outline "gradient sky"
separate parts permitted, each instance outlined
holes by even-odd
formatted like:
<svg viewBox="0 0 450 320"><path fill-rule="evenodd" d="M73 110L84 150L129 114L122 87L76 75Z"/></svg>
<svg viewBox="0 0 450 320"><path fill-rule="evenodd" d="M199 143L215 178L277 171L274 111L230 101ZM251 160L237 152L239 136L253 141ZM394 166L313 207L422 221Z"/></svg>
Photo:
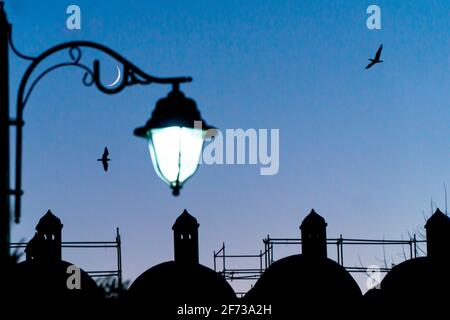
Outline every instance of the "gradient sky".
<svg viewBox="0 0 450 320"><path fill-rule="evenodd" d="M23 178L23 215L21 225L13 225L12 236L15 241L30 239L39 218L50 208L64 222L63 241L113 240L116 227L120 227L123 241L124 278L132 279L154 264L173 258L172 224L184 207L200 221L200 262L212 267L212 253L225 241L229 253L257 253L262 246L262 238L267 234L276 237L298 237L300 220L314 207L328 221L328 237L400 238L424 223L423 213L429 215L431 197L437 206L445 208L443 183L449 185L450 87L449 65L450 61L450 3L446 1L155 1L42 1L6 0L6 7L16 47L25 54L36 55L55 44L75 40L92 40L112 48L149 73L160 76L193 76L193 83L182 86L183 92L196 100L205 120L219 128L280 128L280 170L276 176L260 176L258 165L202 165L176 199L153 170L145 141L132 136L132 131L148 119L157 99L164 97L170 88L163 86L137 86L111 96L81 85L82 72L76 69L59 70L45 77L34 90L25 111ZM64 252L64 257L88 270L113 267L114 255L110 249L92 252ZM69 31L66 27L66 7L71 4L80 5L82 15L82 30ZM382 30L367 30L366 7L374 2L382 9ZM12 101L27 63L12 56L10 73ZM102 62L102 78L107 83L115 78L115 61L97 53ZM382 57L385 62L369 70L363 69L382 42L384 46ZM104 173L97 161L105 145L110 149L110 171ZM375 262L381 254L359 249L365 263ZM348 264L357 264L356 252L348 253ZM56 57L46 65L61 60Z"/></svg>

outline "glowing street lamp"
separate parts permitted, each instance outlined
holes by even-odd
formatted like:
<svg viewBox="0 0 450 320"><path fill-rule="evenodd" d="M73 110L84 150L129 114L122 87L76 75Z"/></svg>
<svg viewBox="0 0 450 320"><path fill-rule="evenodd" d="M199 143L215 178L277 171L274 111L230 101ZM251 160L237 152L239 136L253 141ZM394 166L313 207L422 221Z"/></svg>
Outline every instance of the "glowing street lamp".
<svg viewBox="0 0 450 320"><path fill-rule="evenodd" d="M208 126L202 118L194 100L186 97L179 89L179 84L175 83L171 92L164 98L160 99L157 103L151 117L143 127L135 129L134 134L147 139L153 166L158 176L170 186L173 191L173 195L179 195L180 189L188 178L194 174L198 167L205 137L214 135L214 127Z"/></svg>

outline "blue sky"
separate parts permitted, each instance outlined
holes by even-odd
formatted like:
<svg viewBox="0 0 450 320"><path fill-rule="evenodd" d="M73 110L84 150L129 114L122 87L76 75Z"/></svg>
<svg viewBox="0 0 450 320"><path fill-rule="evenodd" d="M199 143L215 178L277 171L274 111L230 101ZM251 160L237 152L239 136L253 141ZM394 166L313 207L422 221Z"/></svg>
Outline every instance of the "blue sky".
<svg viewBox="0 0 450 320"><path fill-rule="evenodd" d="M124 244L124 278L133 279L150 266L173 258L172 224L185 207L200 221L200 262L212 267L212 254L224 240L230 253L257 253L262 246L261 239L267 234L280 237L298 237L300 220L313 208L327 219L329 237L399 238L424 223L423 212L429 214L431 197L439 207L444 207L444 183L449 184L450 88L449 64L450 42L450 3L446 1L174 1L32 1L6 1L7 16L12 24L15 46L26 54L35 55L58 43L75 40L92 40L112 48L149 73L160 76L191 75L195 81L182 87L185 93L196 100L204 118L218 128L275 128L280 130L280 170L276 176L259 176L259 166L240 165L201 166L195 176L187 182L178 198L173 197L169 189L154 173L145 142L132 136L133 129L144 124L158 99L166 95L170 88L162 86L137 86L111 96L83 86L81 71L68 69L54 72L39 83L32 95L25 111L23 178L23 216L21 224L12 227L13 240L29 239L40 216L50 209L64 221L63 240L112 240L115 227L120 227ZM101 251L96 253L68 252L65 257L87 269L112 264L113 254ZM82 10L81 30L67 30L66 25L66 7L76 3ZM367 30L366 7L374 3L381 7L382 30ZM27 63L12 56L10 71L12 100ZM105 145L111 150L111 167L106 175L96 161ZM115 61L97 54L101 58L105 82L115 78ZM382 42L384 46L382 57L385 62L369 70L363 68ZM369 263L379 253L361 252ZM357 263L355 253L347 261Z"/></svg>

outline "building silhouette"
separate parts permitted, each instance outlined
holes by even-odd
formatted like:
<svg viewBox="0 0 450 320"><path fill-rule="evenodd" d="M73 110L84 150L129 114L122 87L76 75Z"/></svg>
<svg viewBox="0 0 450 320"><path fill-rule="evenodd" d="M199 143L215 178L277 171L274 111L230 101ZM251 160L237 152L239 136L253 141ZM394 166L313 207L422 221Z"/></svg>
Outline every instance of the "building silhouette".
<svg viewBox="0 0 450 320"><path fill-rule="evenodd" d="M302 222L300 226L302 243L302 254L307 257L313 259L318 260L322 260L327 258L326 228L327 224L324 218L319 215L312 209L310 213L305 218Z"/></svg>
<svg viewBox="0 0 450 320"><path fill-rule="evenodd" d="M447 265L450 261L450 218L446 215L438 208L433 215L427 220L425 227L427 239L427 257L432 263L437 264L443 264Z"/></svg>
<svg viewBox="0 0 450 320"><path fill-rule="evenodd" d="M211 306L217 308L224 304L257 304L270 305L271 314L257 317L261 319L294 319L309 318L313 313L316 318L328 317L354 319L358 317L373 318L388 314L415 318L418 309L430 318L447 312L447 304L450 299L450 279L446 274L450 260L450 218L438 209L426 222L427 256L410 259L395 266L389 271L376 289L369 290L363 297L356 282L345 268L327 257L327 224L324 218L313 210L304 218L300 226L301 240L301 253L286 257L272 263L262 274L250 291L242 299L237 299L235 293L223 275L200 264L199 259L199 224L197 219L184 210L172 226L174 247L174 260L161 263L148 269L135 280L126 294L118 299L105 302L103 292L88 274L80 270L81 288L70 289L66 281L71 274L66 270L73 265L62 259L61 249L63 224L50 210L38 221L35 234L25 248L26 260L16 265L7 277L8 305L18 308L24 305L33 306L24 310L23 313L50 318L60 316L62 307L77 313L86 309L92 315L100 311L104 317L115 318L119 316L134 319L146 314L165 319L185 319L177 312L181 306ZM212 314L209 319L222 318L217 314ZM46 308L41 306L55 306Z"/></svg>
<svg viewBox="0 0 450 320"><path fill-rule="evenodd" d="M69 277L75 273L72 268L73 264L69 262L62 260L61 249L62 229L63 225L60 220L49 210L39 221L36 227L36 232L32 239L29 241L25 250L26 256L26 260L18 264L13 268L11 277L10 302L16 304L33 306L47 306L50 304L58 305L59 307L77 304L81 307L89 305L94 306L99 305L103 297L103 293L94 280L83 270L79 269L79 289L67 284ZM36 308L33 314L40 315L55 316L59 311L50 307L48 308Z"/></svg>
<svg viewBox="0 0 450 320"><path fill-rule="evenodd" d="M410 259L403 262L393 267L391 271L385 276L380 285L380 289L373 289L366 293L365 298L366 306L371 307L381 307L385 310L392 310L393 313L411 316L416 316L418 312L426 312L428 316L448 313L448 303L450 300L450 279L448 276L448 270L450 259L450 218L438 209L427 221L425 227L426 231L427 249L427 256Z"/></svg>
<svg viewBox="0 0 450 320"><path fill-rule="evenodd" d="M41 218L36 226L36 232L33 238L29 242L25 250L27 261L36 260L34 261L55 262L62 260L61 250L62 240L62 231L63 225L60 219L54 215L49 209L46 214Z"/></svg>
<svg viewBox="0 0 450 320"><path fill-rule="evenodd" d="M196 219L192 216L185 210L184 210L182 214L177 218L172 228L174 237L174 260L182 264L195 265L199 263L199 255L198 232L199 225Z"/></svg>
<svg viewBox="0 0 450 320"><path fill-rule="evenodd" d="M313 210L305 218L300 226L302 241L302 253L286 257L274 262L261 276L254 286L244 297L244 301L248 303L259 303L272 304L272 319L290 319L307 317L313 313L316 317L332 315L339 317L353 318L357 316L357 311L361 301L361 292L357 284L348 272L340 265L327 257L326 244L326 220Z"/></svg>
<svg viewBox="0 0 450 320"><path fill-rule="evenodd" d="M174 236L174 261L164 262L148 269L137 278L129 288L124 308L140 314L145 311L154 314L164 315L164 319L181 319L177 312L177 308L186 304L191 305L218 305L234 301L236 297L232 288L222 276L213 270L204 266L199 263L198 232L199 225L196 219L185 210L177 219L172 227Z"/></svg>

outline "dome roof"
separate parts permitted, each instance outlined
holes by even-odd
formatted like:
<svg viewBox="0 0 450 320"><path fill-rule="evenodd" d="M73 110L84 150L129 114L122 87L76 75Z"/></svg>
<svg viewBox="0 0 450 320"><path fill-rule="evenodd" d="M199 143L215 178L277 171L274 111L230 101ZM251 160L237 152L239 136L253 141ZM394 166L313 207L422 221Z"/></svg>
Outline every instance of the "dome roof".
<svg viewBox="0 0 450 320"><path fill-rule="evenodd" d="M130 287L128 292L130 297L139 301L150 303L169 301L175 303L220 303L233 300L236 297L234 291L224 278L216 272L200 264L190 265L179 264L174 261L169 261L157 265L147 270L136 279Z"/></svg>
<svg viewBox="0 0 450 320"><path fill-rule="evenodd" d="M87 273L80 269L80 289L70 289L67 284L69 277L75 273L67 269L74 264L64 261L45 263L33 260L18 263L13 270L12 279L12 295L18 297L22 302L57 301L65 303L73 303L73 301L97 302L103 297L103 293L96 283Z"/></svg>
<svg viewBox="0 0 450 320"><path fill-rule="evenodd" d="M450 287L450 279L449 279L446 271L446 267L438 264L433 264L428 257L420 257L405 261L395 266L384 278L381 283L381 288L385 294L400 294L404 296L413 296L428 295L437 292L441 293L441 289ZM447 289L447 295L450 293Z"/></svg>
<svg viewBox="0 0 450 320"><path fill-rule="evenodd" d="M361 292L356 282L344 268L332 260L327 258L320 260L311 259L300 254L290 256L274 262L263 274L252 289L248 293L245 298L251 301L278 304L286 315L295 314L306 310L311 311L317 311L318 306L325 305L329 306L333 304L344 306L347 304L353 304L361 299Z"/></svg>
<svg viewBox="0 0 450 320"><path fill-rule="evenodd" d="M386 308L395 312L406 314L404 312L412 309L405 308L405 303L414 306L419 306L424 310L441 310L446 312L448 302L450 299L450 280L447 273L446 265L433 263L428 257L421 257L405 261L395 266L384 278L381 283L381 295L382 301Z"/></svg>

